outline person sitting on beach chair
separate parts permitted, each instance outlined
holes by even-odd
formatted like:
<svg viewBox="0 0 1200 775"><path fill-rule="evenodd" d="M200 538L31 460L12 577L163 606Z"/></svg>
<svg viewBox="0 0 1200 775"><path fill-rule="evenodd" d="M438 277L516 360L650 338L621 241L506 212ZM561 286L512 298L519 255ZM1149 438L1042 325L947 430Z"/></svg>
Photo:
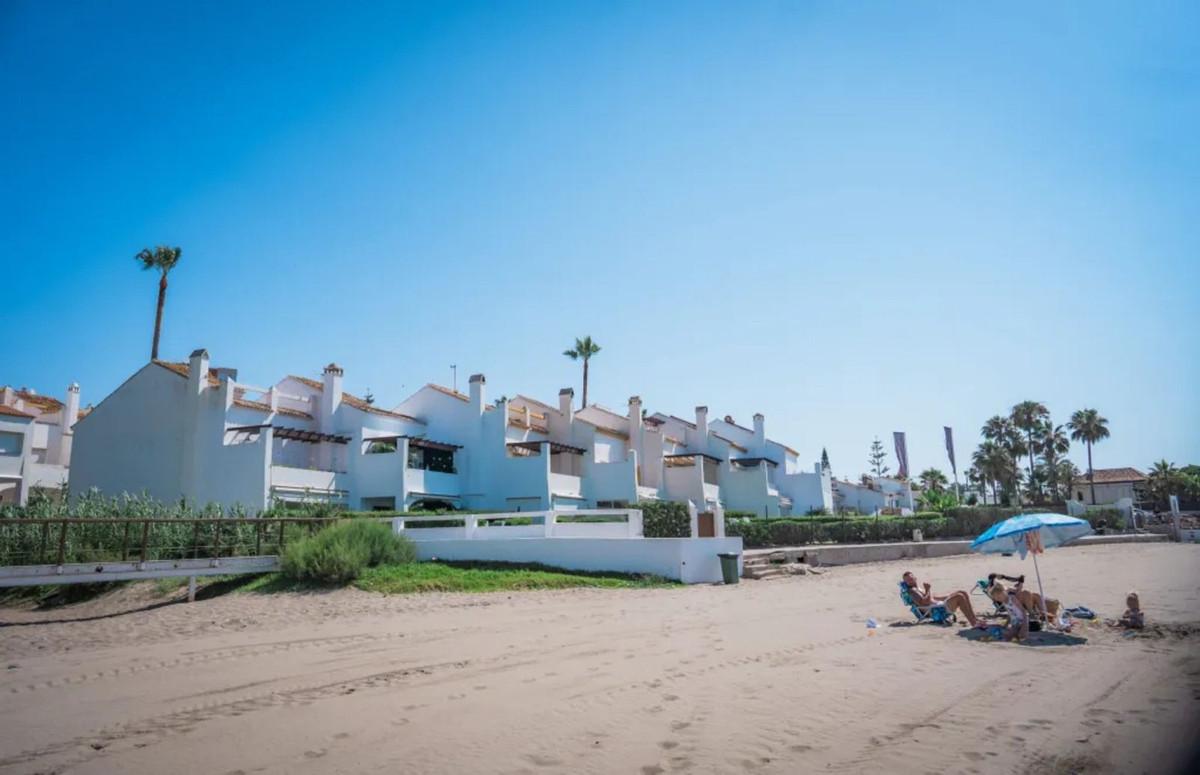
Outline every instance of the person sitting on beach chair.
<svg viewBox="0 0 1200 775"><path fill-rule="evenodd" d="M991 588L999 583L998 579L1014 582L1014 586L1010 591L1017 596L1026 612L1036 621L1046 623L1058 622L1061 605L1058 600L1046 597L1044 609L1042 595L1024 588L1025 576L1021 575L1017 577L1011 577L1001 574L993 573L988 576L987 583L981 581L980 585L987 594L991 595ZM998 613L1004 613L1004 605L993 599Z"/></svg>
<svg viewBox="0 0 1200 775"><path fill-rule="evenodd" d="M1002 639L1021 641L1028 637L1030 629L1030 619L1029 612L1015 591L1009 591L1001 582L997 581L989 588L989 596L998 606L1002 606L1008 618L1008 624L1002 632Z"/></svg>
<svg viewBox="0 0 1200 775"><path fill-rule="evenodd" d="M948 595L933 595L929 582L919 585L914 575L910 572L905 572L900 583L902 599L911 606L919 621L923 621L927 618L940 624L954 614L961 613L972 626L976 626L980 623L972 607L968 593L959 589Z"/></svg>

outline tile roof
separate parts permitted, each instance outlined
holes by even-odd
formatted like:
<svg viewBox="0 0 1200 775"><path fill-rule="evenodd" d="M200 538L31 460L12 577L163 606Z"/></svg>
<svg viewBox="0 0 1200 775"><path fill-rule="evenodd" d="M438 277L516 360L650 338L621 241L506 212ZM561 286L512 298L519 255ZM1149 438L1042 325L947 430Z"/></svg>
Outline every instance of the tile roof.
<svg viewBox="0 0 1200 775"><path fill-rule="evenodd" d="M160 360L155 360L153 363L169 370L184 378L189 377L189 364L185 362L172 362ZM208 384L215 386L221 384L214 369L210 368L208 375Z"/></svg>
<svg viewBox="0 0 1200 775"><path fill-rule="evenodd" d="M342 398L343 403L360 411L425 424L420 419L405 414L384 409L368 402L364 399L353 394L343 391ZM316 390L323 390L323 383L313 379L290 374L288 378L299 382Z"/></svg>
<svg viewBox="0 0 1200 775"><path fill-rule="evenodd" d="M558 412L559 410L555 407L540 401L518 393L514 398L514 400L521 400L541 407L547 410Z"/></svg>
<svg viewBox="0 0 1200 775"><path fill-rule="evenodd" d="M711 435L720 440L726 443L732 447L742 452L747 452L748 448L718 434L712 433Z"/></svg>
<svg viewBox="0 0 1200 775"><path fill-rule="evenodd" d="M238 397L233 400L233 405L243 408L265 412L271 412L269 403L250 400ZM311 414L299 410L286 407L277 407L276 413L280 415L312 420L313 418Z"/></svg>
<svg viewBox="0 0 1200 775"><path fill-rule="evenodd" d="M593 427L598 432L618 438L626 440L630 438L628 433L622 430L600 424L594 421L584 417L576 416L577 420Z"/></svg>
<svg viewBox="0 0 1200 775"><path fill-rule="evenodd" d="M434 383L427 383L425 387L431 388L437 391L458 399L465 402L469 402L469 396L447 387Z"/></svg>
<svg viewBox="0 0 1200 775"><path fill-rule="evenodd" d="M13 388L13 392L17 398L22 400L27 406L36 408L42 413L51 413L62 409L64 405L61 401L50 396L44 395L25 389L19 389Z"/></svg>
<svg viewBox="0 0 1200 775"><path fill-rule="evenodd" d="M1147 477L1135 468L1128 467L1121 468L1093 469L1094 482L1098 484L1117 483L1132 483L1146 481ZM1081 476L1075 479L1075 483L1084 484L1089 482L1086 472Z"/></svg>
<svg viewBox="0 0 1200 775"><path fill-rule="evenodd" d="M28 418L36 417L36 416L6 405L0 404L0 415L5 415Z"/></svg>

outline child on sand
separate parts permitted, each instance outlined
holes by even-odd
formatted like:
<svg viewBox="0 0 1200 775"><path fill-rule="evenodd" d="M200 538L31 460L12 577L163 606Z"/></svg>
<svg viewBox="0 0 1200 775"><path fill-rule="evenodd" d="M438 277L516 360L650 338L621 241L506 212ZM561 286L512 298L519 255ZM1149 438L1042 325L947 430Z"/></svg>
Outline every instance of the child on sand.
<svg viewBox="0 0 1200 775"><path fill-rule="evenodd" d="M1001 633L1001 639L1006 640L1024 640L1028 636L1030 627L1029 614L1018 595L1007 590L1002 583L997 581L989 588L989 594L992 600L998 604L1003 606L1008 618L1008 624Z"/></svg>
<svg viewBox="0 0 1200 775"><path fill-rule="evenodd" d="M1140 600L1137 591L1132 591L1127 594L1126 601L1127 608L1119 622L1120 626L1132 629L1144 629L1144 615L1140 608Z"/></svg>

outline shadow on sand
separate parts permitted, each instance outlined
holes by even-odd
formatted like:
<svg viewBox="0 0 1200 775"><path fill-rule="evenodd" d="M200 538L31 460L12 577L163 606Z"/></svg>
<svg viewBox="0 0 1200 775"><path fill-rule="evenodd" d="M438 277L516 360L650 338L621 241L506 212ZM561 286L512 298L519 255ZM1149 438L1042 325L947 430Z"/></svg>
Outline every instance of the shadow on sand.
<svg viewBox="0 0 1200 775"><path fill-rule="evenodd" d="M1026 640L1018 642L1018 645L1034 647L1057 646L1078 646L1088 643L1087 638L1060 632L1041 631L1030 633ZM990 642L995 640L985 631L974 628L966 628L958 631L957 636L973 641Z"/></svg>

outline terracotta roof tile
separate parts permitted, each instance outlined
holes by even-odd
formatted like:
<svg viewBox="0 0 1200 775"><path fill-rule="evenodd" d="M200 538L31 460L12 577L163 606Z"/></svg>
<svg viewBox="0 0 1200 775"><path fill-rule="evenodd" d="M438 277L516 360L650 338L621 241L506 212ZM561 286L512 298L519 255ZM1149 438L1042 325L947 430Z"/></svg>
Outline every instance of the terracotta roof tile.
<svg viewBox="0 0 1200 775"><path fill-rule="evenodd" d="M728 444L732 447L742 452L747 452L748 448L718 434L712 433L714 437Z"/></svg>
<svg viewBox="0 0 1200 775"><path fill-rule="evenodd" d="M364 399L353 394L343 391L342 398L343 403L360 411L425 424L420 419L382 408L368 402ZM323 391L323 383L310 378L289 374L288 378L301 383L315 390Z"/></svg>
<svg viewBox="0 0 1200 775"><path fill-rule="evenodd" d="M16 397L24 402L27 406L36 408L42 413L51 413L60 410L64 406L62 402L52 396L44 395L27 390L17 389L14 388L13 391Z"/></svg>
<svg viewBox="0 0 1200 775"><path fill-rule="evenodd" d="M270 413L270 405L264 402L254 401L242 398L234 398L233 405L243 408ZM276 414L303 419L312 420L313 418L311 414L295 409L284 407L277 407Z"/></svg>
<svg viewBox="0 0 1200 775"><path fill-rule="evenodd" d="M1094 483L1101 484L1134 483L1146 481L1147 477L1135 468L1129 467L1121 467L1123 468L1093 469ZM1081 476L1075 479L1076 484L1085 484L1089 482L1086 472Z"/></svg>
<svg viewBox="0 0 1200 775"><path fill-rule="evenodd" d="M628 433L624 431L608 426L603 425L584 417L576 416L577 420L593 427L596 431L607 435L626 440L630 438Z"/></svg>
<svg viewBox="0 0 1200 775"><path fill-rule="evenodd" d="M427 383L425 386L455 398L464 402L469 402L469 396L447 387L434 383Z"/></svg>
<svg viewBox="0 0 1200 775"><path fill-rule="evenodd" d="M0 404L0 414L4 415L27 418L35 417L36 416L6 405Z"/></svg>

